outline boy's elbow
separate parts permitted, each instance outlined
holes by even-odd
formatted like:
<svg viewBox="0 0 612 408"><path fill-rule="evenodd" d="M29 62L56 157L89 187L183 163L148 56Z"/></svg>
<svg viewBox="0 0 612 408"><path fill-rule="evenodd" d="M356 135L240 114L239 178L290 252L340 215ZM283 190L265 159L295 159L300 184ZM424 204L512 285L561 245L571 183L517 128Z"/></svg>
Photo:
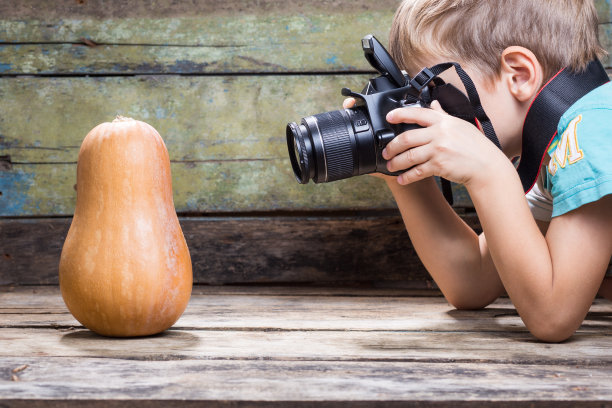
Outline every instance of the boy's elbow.
<svg viewBox="0 0 612 408"><path fill-rule="evenodd" d="M489 305L497 299L498 295L482 297L470 296L451 294L445 294L445 297L448 303L456 309L459 310L477 310L482 309Z"/></svg>
<svg viewBox="0 0 612 408"><path fill-rule="evenodd" d="M543 319L536 319L532 322L525 322L527 327L531 334L541 341L552 343L557 343L562 342L568 339L573 335L580 325L580 321L577 325L573 319L569 319L557 316L556 317Z"/></svg>

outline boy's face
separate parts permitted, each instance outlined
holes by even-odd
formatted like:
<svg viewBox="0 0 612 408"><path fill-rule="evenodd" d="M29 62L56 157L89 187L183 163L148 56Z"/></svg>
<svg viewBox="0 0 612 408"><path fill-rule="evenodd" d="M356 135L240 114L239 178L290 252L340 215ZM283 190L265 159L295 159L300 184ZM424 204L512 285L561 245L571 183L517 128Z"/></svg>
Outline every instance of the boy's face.
<svg viewBox="0 0 612 408"><path fill-rule="evenodd" d="M460 63L474 83L479 94L483 108L491 120L505 155L510 158L519 156L521 152L522 128L526 114L525 107L514 98L502 76L490 78L486 78L469 64ZM454 69L449 69L439 76L445 81L453 85L467 95L465 87ZM449 61L433 58L424 62L423 67L429 67ZM408 72L412 76L419 72Z"/></svg>

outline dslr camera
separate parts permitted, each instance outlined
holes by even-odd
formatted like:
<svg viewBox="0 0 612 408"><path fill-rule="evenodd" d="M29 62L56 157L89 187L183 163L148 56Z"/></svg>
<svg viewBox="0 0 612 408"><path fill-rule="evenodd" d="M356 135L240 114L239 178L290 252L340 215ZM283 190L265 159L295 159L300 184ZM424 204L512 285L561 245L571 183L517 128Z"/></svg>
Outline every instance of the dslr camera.
<svg viewBox="0 0 612 408"><path fill-rule="evenodd" d="M307 184L311 179L316 183L325 183L376 172L391 175L397 175L401 173L391 173L387 170L386 161L382 156L382 151L397 135L420 126L408 124L391 125L386 120L387 113L397 108L414 106L428 108L433 100L438 100L444 109L450 114L475 123L475 114L470 101L463 93L453 86L442 81L437 74L426 68L413 78L402 72L387 51L374 36L368 35L361 40L365 57L370 64L380 75L371 79L361 93L355 93L346 88L342 88L342 95L355 98L357 102L354 108L321 113L303 118L300 124L294 122L287 124L286 133L288 149L292 167L297 180L301 184Z"/></svg>

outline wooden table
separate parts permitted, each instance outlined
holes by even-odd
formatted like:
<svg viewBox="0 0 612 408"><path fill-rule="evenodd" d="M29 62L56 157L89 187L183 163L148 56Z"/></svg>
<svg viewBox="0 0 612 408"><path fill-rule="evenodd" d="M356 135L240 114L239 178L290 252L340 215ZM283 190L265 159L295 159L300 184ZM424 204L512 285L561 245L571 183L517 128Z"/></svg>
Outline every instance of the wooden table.
<svg viewBox="0 0 612 408"><path fill-rule="evenodd" d="M612 355L609 350L612 331L612 303L598 299L576 336L561 344L538 343L526 330L509 301L504 299L481 311L456 311L434 292L379 289L346 289L279 287L196 287L187 311L172 329L153 338L113 339L98 336L80 326L67 311L56 286L4 288L0 296L1 327L0 332L0 407L142 406L147 407L196 406L205 401L211 407L262 406L465 406L530 406L561 407L612 406Z"/></svg>

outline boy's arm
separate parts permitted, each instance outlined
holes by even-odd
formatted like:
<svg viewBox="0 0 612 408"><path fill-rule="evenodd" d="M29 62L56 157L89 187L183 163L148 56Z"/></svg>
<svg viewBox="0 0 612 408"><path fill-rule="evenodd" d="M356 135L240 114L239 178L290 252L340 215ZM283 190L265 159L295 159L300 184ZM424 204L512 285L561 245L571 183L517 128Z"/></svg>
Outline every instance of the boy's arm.
<svg viewBox="0 0 612 408"><path fill-rule="evenodd" d="M601 284L612 250L612 197L608 196L552 220L545 237L540 232L532 217L524 199L522 187L513 167L509 165L498 170L495 183L483 177L481 183L476 179L468 188L482 225L498 272L511 299L529 330L540 339L551 341L561 341L572 335L584 319Z"/></svg>
<svg viewBox="0 0 612 408"><path fill-rule="evenodd" d="M488 250L483 233L479 236L463 221L447 203L440 192L433 178L428 178L416 183L404 186L397 183L394 176L375 175L385 180L396 201L412 243L420 259L448 301L458 309L479 309L491 303L503 293L504 289ZM342 105L346 109L353 107L355 103L354 98L347 98Z"/></svg>
<svg viewBox="0 0 612 408"><path fill-rule="evenodd" d="M455 212L445 201L432 177L406 186L399 185L394 177L385 177L388 185L396 200L412 243L419 257L447 299L453 306L463 309L476 309L486 306L502 294L504 289L487 248L484 236L479 237Z"/></svg>
<svg viewBox="0 0 612 408"><path fill-rule="evenodd" d="M391 123L417 123L425 128L406 132L393 140L383 152L391 171L409 168L396 181L409 186L434 174L466 185L476 209L487 240L480 243L483 248L489 247L494 263L505 288L530 331L540 339L550 341L560 341L570 336L583 320L601 283L612 252L612 198L606 197L553 219L545 236L541 233L528 208L518 176L511 162L491 143L472 127L467 127L463 121L433 110L411 108L397 110L389 114L388 119Z"/></svg>

